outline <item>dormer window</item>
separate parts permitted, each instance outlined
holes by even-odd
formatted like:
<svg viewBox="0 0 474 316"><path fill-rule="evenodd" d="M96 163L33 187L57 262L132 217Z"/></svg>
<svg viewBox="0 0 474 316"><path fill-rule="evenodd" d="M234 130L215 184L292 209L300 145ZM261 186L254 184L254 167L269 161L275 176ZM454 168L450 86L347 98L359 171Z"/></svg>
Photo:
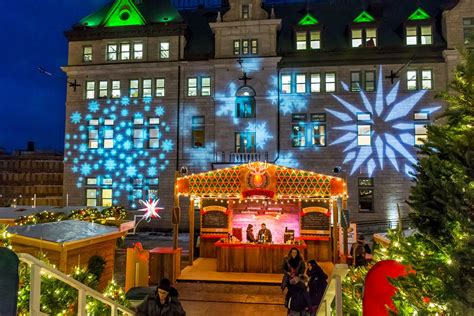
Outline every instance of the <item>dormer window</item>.
<svg viewBox="0 0 474 316"><path fill-rule="evenodd" d="M249 19L250 15L250 8L248 4L244 5L242 5L242 14L241 16L243 20L245 20Z"/></svg>
<svg viewBox="0 0 474 316"><path fill-rule="evenodd" d="M377 29L375 24L375 20L370 14L364 11L354 19L353 24L351 30L351 47L355 48L358 47L373 47L377 46Z"/></svg>
<svg viewBox="0 0 474 316"><path fill-rule="evenodd" d="M296 46L296 50L305 50L310 49L312 50L321 48L321 33L320 28L321 27L317 26L318 22L309 12L299 22L297 27L295 29Z"/></svg>
<svg viewBox="0 0 474 316"><path fill-rule="evenodd" d="M419 8L410 15L406 24L405 29L405 41L406 45L410 46L417 45L431 45L433 42L433 33L432 28L431 17L423 9Z"/></svg>

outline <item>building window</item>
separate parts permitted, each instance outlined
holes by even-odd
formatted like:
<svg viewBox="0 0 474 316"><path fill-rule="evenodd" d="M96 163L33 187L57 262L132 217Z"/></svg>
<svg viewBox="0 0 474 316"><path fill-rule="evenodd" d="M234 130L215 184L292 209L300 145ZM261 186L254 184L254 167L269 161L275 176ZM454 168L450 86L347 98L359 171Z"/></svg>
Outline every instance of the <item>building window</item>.
<svg viewBox="0 0 474 316"><path fill-rule="evenodd" d="M97 119L94 119L89 121L88 135L88 144L90 149L97 149L99 146L99 140L98 125L99 123Z"/></svg>
<svg viewBox="0 0 474 316"><path fill-rule="evenodd" d="M256 39L252 39L251 42L251 54L255 55L258 54L258 40Z"/></svg>
<svg viewBox="0 0 474 316"><path fill-rule="evenodd" d="M350 72L351 78L351 84L350 88L352 92L356 92L361 90L361 73L360 71Z"/></svg>
<svg viewBox="0 0 474 316"><path fill-rule="evenodd" d="M147 195L148 199L156 199L158 198L159 180L158 178L147 178L146 180L146 184L148 188L148 190Z"/></svg>
<svg viewBox="0 0 474 316"><path fill-rule="evenodd" d="M107 47L107 60L110 61L115 61L117 60L117 56L118 48L117 44L108 44Z"/></svg>
<svg viewBox="0 0 474 316"><path fill-rule="evenodd" d="M190 96L197 96L197 78L195 77L191 78L188 78L187 83L187 95Z"/></svg>
<svg viewBox="0 0 474 316"><path fill-rule="evenodd" d="M362 47L362 29L352 29L352 47Z"/></svg>
<svg viewBox="0 0 474 316"><path fill-rule="evenodd" d="M255 98L252 96L237 96L236 99L236 117L241 118L254 118L255 116Z"/></svg>
<svg viewBox="0 0 474 316"><path fill-rule="evenodd" d="M134 43L133 46L133 57L135 60L139 60L143 59L143 43Z"/></svg>
<svg viewBox="0 0 474 316"><path fill-rule="evenodd" d="M83 46L83 61L86 62L92 62L92 56L93 58L92 51L92 46Z"/></svg>
<svg viewBox="0 0 474 316"><path fill-rule="evenodd" d="M419 89L429 90L433 89L433 74L431 69L425 69L421 70L407 70L407 89L410 90L421 90Z"/></svg>
<svg viewBox="0 0 474 316"><path fill-rule="evenodd" d="M107 98L108 96L108 81L99 81L99 93L98 97L101 98Z"/></svg>
<svg viewBox="0 0 474 316"><path fill-rule="evenodd" d="M112 189L107 189L103 188L101 193L102 201L102 206L107 207L112 206Z"/></svg>
<svg viewBox="0 0 474 316"><path fill-rule="evenodd" d="M121 43L120 46L120 60L129 60L130 58L130 44L128 43Z"/></svg>
<svg viewBox="0 0 474 316"><path fill-rule="evenodd" d="M86 191L86 206L89 206L93 207L97 206L97 189L91 189L87 188Z"/></svg>
<svg viewBox="0 0 474 316"><path fill-rule="evenodd" d="M419 25L415 26L407 26L406 29L406 45L431 45L432 43L432 26L430 25Z"/></svg>
<svg viewBox="0 0 474 316"><path fill-rule="evenodd" d="M249 40L245 39L246 40L242 40L242 54L244 55L248 55L249 53Z"/></svg>
<svg viewBox="0 0 474 316"><path fill-rule="evenodd" d="M410 90L417 90L418 86L417 85L417 71L415 70L408 70L407 73L407 89Z"/></svg>
<svg viewBox="0 0 474 316"><path fill-rule="evenodd" d="M465 45L470 46L474 45L474 18L472 17L468 18L464 18L463 21L463 25L464 43Z"/></svg>
<svg viewBox="0 0 474 316"><path fill-rule="evenodd" d="M432 79L432 70L421 70L421 89L424 90L429 90L433 89Z"/></svg>
<svg viewBox="0 0 474 316"><path fill-rule="evenodd" d="M210 96L211 92L211 78L209 77L201 77L201 96Z"/></svg>
<svg viewBox="0 0 474 316"><path fill-rule="evenodd" d="M135 79L132 79L128 82L130 83L129 90L129 96L132 98L137 98L139 95L139 80Z"/></svg>
<svg viewBox="0 0 474 316"><path fill-rule="evenodd" d="M428 138L427 131L427 125L429 125L429 114L426 112L415 112L414 115L415 124L414 125L415 145L422 145L425 140L426 142L427 136Z"/></svg>
<svg viewBox="0 0 474 316"><path fill-rule="evenodd" d="M160 45L160 59L169 59L170 57L170 43L168 42L161 42Z"/></svg>
<svg viewBox="0 0 474 316"><path fill-rule="evenodd" d="M365 91L370 92L376 91L375 90L375 71L365 71L364 76L364 87Z"/></svg>
<svg viewBox="0 0 474 316"><path fill-rule="evenodd" d="M234 43L233 48L234 55L240 55L240 40L234 40L233 43Z"/></svg>
<svg viewBox="0 0 474 316"><path fill-rule="evenodd" d="M318 31L311 31L309 32L310 36L310 48L313 49L320 49L321 45L320 36L320 32Z"/></svg>
<svg viewBox="0 0 474 316"><path fill-rule="evenodd" d="M120 80L113 80L112 83L112 89L111 94L112 98L120 98L121 96L120 84Z"/></svg>
<svg viewBox="0 0 474 316"><path fill-rule="evenodd" d="M256 150L256 137L254 132L237 132L235 135L235 149L237 153L254 153Z"/></svg>
<svg viewBox="0 0 474 316"><path fill-rule="evenodd" d="M292 114L292 133L291 137L292 141L292 146L295 147L305 147L306 145L306 127L307 115L304 113L298 113L296 114Z"/></svg>
<svg viewBox="0 0 474 316"><path fill-rule="evenodd" d="M196 148L203 148L205 143L205 120L204 116L193 116L192 119L192 146Z"/></svg>
<svg viewBox="0 0 474 316"><path fill-rule="evenodd" d="M376 29L374 28L358 28L356 29L352 29L352 47L375 47L377 43Z"/></svg>
<svg viewBox="0 0 474 316"><path fill-rule="evenodd" d="M94 99L95 97L95 82L93 81L86 81L86 99Z"/></svg>
<svg viewBox="0 0 474 316"><path fill-rule="evenodd" d="M296 33L296 49L298 50L315 49L320 49L321 45L320 36L320 31L299 31L297 32Z"/></svg>
<svg viewBox="0 0 474 316"><path fill-rule="evenodd" d="M243 20L245 20L249 19L250 9L248 4L246 5L242 5L242 15L241 15Z"/></svg>
<svg viewBox="0 0 474 316"><path fill-rule="evenodd" d="M296 77L296 93L306 93L306 74L297 74Z"/></svg>
<svg viewBox="0 0 474 316"><path fill-rule="evenodd" d="M149 137L149 148L150 148L154 149L159 148L159 139L160 135L159 130L160 119L159 117L155 117L153 118L149 118L149 127L148 131Z"/></svg>
<svg viewBox="0 0 474 316"><path fill-rule="evenodd" d="M296 32L296 46L297 50L306 50L307 48L306 32Z"/></svg>
<svg viewBox="0 0 474 316"><path fill-rule="evenodd" d="M311 83L310 81L311 89L311 93L320 92L321 92L321 75L318 73L315 73L311 74Z"/></svg>
<svg viewBox="0 0 474 316"><path fill-rule="evenodd" d="M281 78L281 91L283 94L287 94L291 93L291 75L289 74L285 75L282 75Z"/></svg>
<svg viewBox="0 0 474 316"><path fill-rule="evenodd" d="M330 73L325 73L325 92L335 92L336 90L336 73L332 72Z"/></svg>
<svg viewBox="0 0 474 316"><path fill-rule="evenodd" d="M142 96L143 98L148 97L152 97L152 80L150 79L143 79L142 86Z"/></svg>
<svg viewBox="0 0 474 316"><path fill-rule="evenodd" d="M104 134L103 132L104 138L104 148L113 148L114 146L114 129L113 124L114 126L114 120L110 119L105 119L104 122Z"/></svg>
<svg viewBox="0 0 474 316"><path fill-rule="evenodd" d="M145 135L143 127L135 126L133 133L133 142L134 148L140 149L144 148L144 143ZM137 125L139 125L143 124L143 119L141 119L141 123L138 121L134 120L134 124Z"/></svg>
<svg viewBox="0 0 474 316"><path fill-rule="evenodd" d="M358 146L370 146L371 144L371 114L369 113L358 113L357 116L357 122L358 120L357 129L357 134Z"/></svg>
<svg viewBox="0 0 474 316"><path fill-rule="evenodd" d="M165 79L163 78L157 78L155 84L156 82L155 92L155 96L157 97L161 97L165 96Z"/></svg>
<svg viewBox="0 0 474 316"><path fill-rule="evenodd" d="M360 178L358 179L359 207L359 211L362 212L373 212L374 210L374 183L373 178Z"/></svg>
<svg viewBox="0 0 474 316"><path fill-rule="evenodd" d="M326 146L326 115L323 113L313 113L315 114L311 114L312 130L312 145L315 146L321 147Z"/></svg>

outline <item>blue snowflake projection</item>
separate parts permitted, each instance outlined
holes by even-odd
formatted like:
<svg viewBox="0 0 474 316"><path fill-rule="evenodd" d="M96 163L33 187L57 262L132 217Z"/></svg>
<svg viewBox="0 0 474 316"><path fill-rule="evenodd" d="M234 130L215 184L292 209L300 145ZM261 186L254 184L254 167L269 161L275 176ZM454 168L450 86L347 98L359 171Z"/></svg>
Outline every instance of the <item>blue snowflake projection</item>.
<svg viewBox="0 0 474 316"><path fill-rule="evenodd" d="M283 166L289 167L290 168L299 168L300 166L299 162L298 161L294 156L293 152L288 152L286 153L282 153L277 161L277 164Z"/></svg>
<svg viewBox="0 0 474 316"><path fill-rule="evenodd" d="M196 172L197 171L209 171L212 167L212 163L216 160L216 156L213 150L215 145L218 146L212 142L207 142L204 147L200 148L195 148L191 146L184 146L183 150L186 156L189 157L189 161L193 168L197 168Z"/></svg>
<svg viewBox="0 0 474 316"><path fill-rule="evenodd" d="M414 132L413 111L427 91L421 90L411 94L402 100L397 100L400 81L396 83L386 96L383 90L383 76L381 66L378 75L377 89L374 102L370 102L365 92L361 90L359 94L363 105L354 105L333 94L332 96L345 108L344 112L326 108L325 110L340 120L342 124L333 128L334 130L345 131L346 133L331 143L331 145L346 144L344 149L345 155L343 164L352 163L351 176L360 167L364 165L370 178L376 169L384 170L384 159L388 160L397 172L403 172L410 177L413 170L412 165L417 163L414 147L415 139ZM357 114L370 113L371 119L368 123L372 126L371 145L358 146L357 123ZM440 105L429 108L416 109L421 112L432 113L440 109ZM400 161L403 166L399 166Z"/></svg>
<svg viewBox="0 0 474 316"><path fill-rule="evenodd" d="M250 132L254 132L256 136L256 147L263 150L266 144L269 139L273 139L273 137L269 132L267 128L267 122L257 123L249 122L247 128L244 130Z"/></svg>
<svg viewBox="0 0 474 316"><path fill-rule="evenodd" d="M120 99L111 99L89 100L86 113L73 112L70 117L71 123L78 125L74 133L66 134L67 148L65 160L71 163L69 167L73 174L76 174L76 186L80 188L84 187L86 177L97 177L100 186L100 179L112 178L114 196L113 203L117 204L120 196L128 196L130 202L138 197L133 196L132 190L136 189L130 182L135 178L154 178L159 177L162 171L166 170L170 163L168 155L174 148L174 144L170 134L170 128L163 118L165 111L164 107L154 104L153 99L143 99L143 106L136 100L131 101L127 96ZM149 127L148 118L161 116L158 136L159 148L155 149L144 149L139 146L134 146L134 132L133 117L145 118L142 128L142 142L145 148L149 145L148 132ZM98 148L89 148L88 141L88 133L89 129L95 129L97 133ZM108 143L112 143L114 148L104 148L106 134L113 137ZM105 119L114 119L112 127L105 125ZM89 126L89 120L98 120L99 124L95 126ZM147 182L143 181L143 190L147 190ZM127 106L134 104L132 112Z"/></svg>
<svg viewBox="0 0 474 316"><path fill-rule="evenodd" d="M70 119L71 123L75 124L79 124L81 121L82 117L81 113L80 113L76 111L71 114Z"/></svg>

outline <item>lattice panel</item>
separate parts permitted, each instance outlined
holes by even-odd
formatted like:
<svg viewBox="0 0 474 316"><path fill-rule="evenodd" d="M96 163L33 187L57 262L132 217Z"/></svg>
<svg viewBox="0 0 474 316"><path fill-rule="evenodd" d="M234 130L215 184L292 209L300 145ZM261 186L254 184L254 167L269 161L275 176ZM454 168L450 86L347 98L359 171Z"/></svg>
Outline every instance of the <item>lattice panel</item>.
<svg viewBox="0 0 474 316"><path fill-rule="evenodd" d="M277 167L276 171L277 183L277 194L286 196L290 195L295 196L331 196L331 186L330 177L325 176L306 171L286 168L282 167Z"/></svg>
<svg viewBox="0 0 474 316"><path fill-rule="evenodd" d="M201 195L210 194L208 195L227 194L240 194L240 171L239 167L230 168L224 169L208 172L193 176L189 177L189 189L191 194Z"/></svg>

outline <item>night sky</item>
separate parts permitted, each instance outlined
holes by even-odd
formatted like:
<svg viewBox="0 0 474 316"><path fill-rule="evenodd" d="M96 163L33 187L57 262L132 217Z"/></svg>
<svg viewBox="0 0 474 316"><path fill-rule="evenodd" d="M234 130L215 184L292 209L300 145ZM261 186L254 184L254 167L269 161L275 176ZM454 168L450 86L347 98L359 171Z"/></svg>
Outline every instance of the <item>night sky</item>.
<svg viewBox="0 0 474 316"><path fill-rule="evenodd" d="M67 64L67 41L63 33L83 17L93 12L109 1L107 0L0 0L0 9L4 14L1 20L0 32L3 43L0 52L1 57L0 90L2 98L0 102L0 147L9 151L17 149L25 149L27 140L35 141L37 149L51 149L63 152L65 102L66 98L66 90L65 75L60 68ZM41 66L62 79L53 78L40 73L37 68Z"/></svg>

